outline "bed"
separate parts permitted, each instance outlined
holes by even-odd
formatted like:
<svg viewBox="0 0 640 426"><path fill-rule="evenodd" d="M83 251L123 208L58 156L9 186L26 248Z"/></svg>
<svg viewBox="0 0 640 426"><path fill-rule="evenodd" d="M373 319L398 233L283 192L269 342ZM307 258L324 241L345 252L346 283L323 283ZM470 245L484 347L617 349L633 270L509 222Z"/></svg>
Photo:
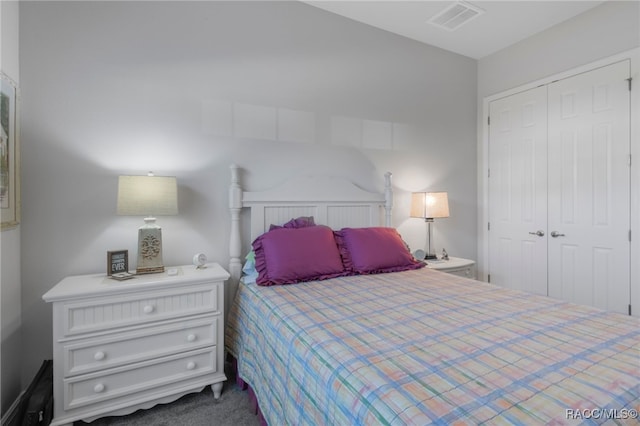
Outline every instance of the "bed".
<svg viewBox="0 0 640 426"><path fill-rule="evenodd" d="M419 267L392 272L374 273L346 273L320 279L304 279L292 285L260 285L240 281L227 320L225 343L228 352L237 360L238 376L252 388L265 423L272 425L331 425L522 424L638 424L637 411L640 407L640 321L635 318L512 290ZM229 206L232 214L231 272L239 280L241 260L240 209L251 208L251 241L273 233L269 228L299 217L313 217L317 226L327 225L334 229L378 229L391 223L392 193L389 173L384 177L384 191L376 195L336 178L307 178L285 183L283 187L258 193L241 190L237 168L233 167ZM354 265L358 254L351 254Z"/></svg>

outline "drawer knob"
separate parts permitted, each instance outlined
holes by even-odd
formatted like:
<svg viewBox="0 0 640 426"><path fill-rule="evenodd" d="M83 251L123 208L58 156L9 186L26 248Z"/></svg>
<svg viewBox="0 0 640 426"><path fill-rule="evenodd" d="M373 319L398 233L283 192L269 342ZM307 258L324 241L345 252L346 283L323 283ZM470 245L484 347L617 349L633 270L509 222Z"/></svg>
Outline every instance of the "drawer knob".
<svg viewBox="0 0 640 426"><path fill-rule="evenodd" d="M94 392L96 393L100 393L104 392L105 388L105 386L101 383L99 383L94 386Z"/></svg>
<svg viewBox="0 0 640 426"><path fill-rule="evenodd" d="M94 354L94 360L99 361L103 360L105 357L105 353L101 351L99 351Z"/></svg>
<svg viewBox="0 0 640 426"><path fill-rule="evenodd" d="M145 307L144 305L143 311L145 314L149 314L153 312L154 311L154 307L151 305L146 305Z"/></svg>
<svg viewBox="0 0 640 426"><path fill-rule="evenodd" d="M196 335L194 334L189 334L187 337L187 341L190 342L194 342L196 339Z"/></svg>
<svg viewBox="0 0 640 426"><path fill-rule="evenodd" d="M188 371L189 370L194 370L196 366L195 362L192 361L188 363L186 367Z"/></svg>

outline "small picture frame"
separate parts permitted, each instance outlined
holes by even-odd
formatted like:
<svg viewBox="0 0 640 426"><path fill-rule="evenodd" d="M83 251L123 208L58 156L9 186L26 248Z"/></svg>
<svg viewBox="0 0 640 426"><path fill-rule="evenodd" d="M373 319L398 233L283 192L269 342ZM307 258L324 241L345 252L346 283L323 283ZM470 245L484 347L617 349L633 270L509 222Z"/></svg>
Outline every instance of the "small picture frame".
<svg viewBox="0 0 640 426"><path fill-rule="evenodd" d="M110 276L118 274L127 274L129 269L128 256L128 250L118 250L114 251L107 251L107 275Z"/></svg>

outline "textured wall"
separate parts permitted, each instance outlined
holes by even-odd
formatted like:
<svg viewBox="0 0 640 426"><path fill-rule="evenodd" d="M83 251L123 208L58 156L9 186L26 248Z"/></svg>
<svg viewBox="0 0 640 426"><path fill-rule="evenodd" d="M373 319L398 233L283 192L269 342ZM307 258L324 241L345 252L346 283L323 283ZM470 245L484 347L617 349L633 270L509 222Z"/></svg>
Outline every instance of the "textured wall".
<svg viewBox="0 0 640 426"><path fill-rule="evenodd" d="M433 189L449 191L451 218L436 223L436 246L445 246L452 255L474 258L476 249L476 62L295 2L22 2L20 13L21 75L23 90L23 253L34 261L22 262L25 376L32 374L42 358L51 356L51 310L40 297L65 275L103 271L107 250L128 249L135 265L136 229L143 220L115 215L117 175L154 173L178 176L180 215L158 219L163 228L165 265L189 263L194 253L201 252L224 265L228 261L229 217L227 209L228 165L233 162L244 168L243 185L252 191L266 188L299 174L328 173L347 177L368 190L382 190L384 171L393 171L396 196L394 223L413 248L425 245L425 223L408 218L410 191Z"/></svg>

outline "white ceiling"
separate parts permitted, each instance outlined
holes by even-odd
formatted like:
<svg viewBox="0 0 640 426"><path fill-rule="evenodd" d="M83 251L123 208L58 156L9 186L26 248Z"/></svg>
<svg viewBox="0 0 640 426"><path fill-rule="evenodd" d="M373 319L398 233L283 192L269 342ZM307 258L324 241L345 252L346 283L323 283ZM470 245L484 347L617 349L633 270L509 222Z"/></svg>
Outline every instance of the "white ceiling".
<svg viewBox="0 0 640 426"><path fill-rule="evenodd" d="M408 0L371 1L367 0L348 1L344 0L316 1L311 0L306 3L324 10L434 46L476 59L484 57L575 16L604 2L592 0L546 1L498 1L472 0L468 2L482 9L486 12L452 32L431 25L426 21L456 1Z"/></svg>

